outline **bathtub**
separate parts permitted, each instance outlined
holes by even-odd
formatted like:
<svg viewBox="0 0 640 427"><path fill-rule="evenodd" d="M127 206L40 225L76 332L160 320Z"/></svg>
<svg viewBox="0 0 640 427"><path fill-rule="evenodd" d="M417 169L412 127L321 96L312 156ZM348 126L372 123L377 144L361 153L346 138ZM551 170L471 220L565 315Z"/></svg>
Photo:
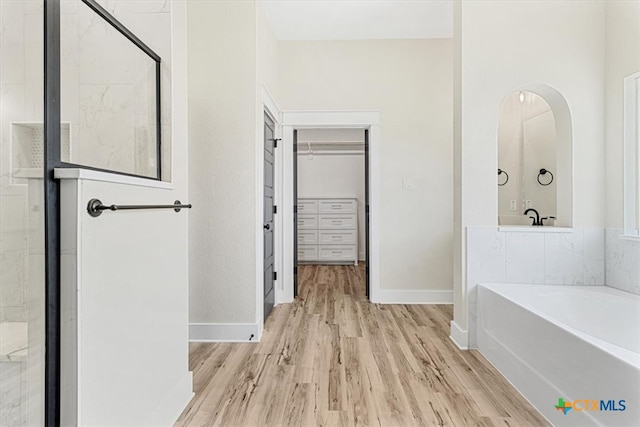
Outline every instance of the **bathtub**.
<svg viewBox="0 0 640 427"><path fill-rule="evenodd" d="M477 339L478 349L520 392L532 404L555 426L640 426L640 296L624 292L605 286L575 286L480 284L477 290ZM559 397L574 406L565 413L557 408Z"/></svg>

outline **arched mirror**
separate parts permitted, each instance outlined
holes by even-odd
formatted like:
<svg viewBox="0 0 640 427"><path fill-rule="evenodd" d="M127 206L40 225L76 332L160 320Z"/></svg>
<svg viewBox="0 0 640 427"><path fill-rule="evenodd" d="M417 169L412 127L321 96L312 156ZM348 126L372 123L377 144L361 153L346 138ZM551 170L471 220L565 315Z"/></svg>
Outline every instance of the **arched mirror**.
<svg viewBox="0 0 640 427"><path fill-rule="evenodd" d="M529 91L517 90L508 94L502 105L499 118L498 139L498 212L500 225L553 226L557 215L557 145L556 122L553 111L549 104L542 96Z"/></svg>

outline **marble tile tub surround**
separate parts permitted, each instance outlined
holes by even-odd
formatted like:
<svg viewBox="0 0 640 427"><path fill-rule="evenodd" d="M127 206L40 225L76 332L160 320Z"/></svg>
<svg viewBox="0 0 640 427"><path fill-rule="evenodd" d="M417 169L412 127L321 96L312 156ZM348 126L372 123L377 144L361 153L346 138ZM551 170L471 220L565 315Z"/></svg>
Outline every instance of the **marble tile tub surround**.
<svg viewBox="0 0 640 427"><path fill-rule="evenodd" d="M559 230L555 231L550 228L541 232L501 230L497 227L467 227L467 282L469 347L476 347L476 324L477 320L476 285L483 282L498 283L566 285L605 285L605 230L601 227L589 227Z"/></svg>
<svg viewBox="0 0 640 427"><path fill-rule="evenodd" d="M607 285L618 289L640 295L640 239L632 239L624 237L624 230L621 228L606 228L606 283Z"/></svg>

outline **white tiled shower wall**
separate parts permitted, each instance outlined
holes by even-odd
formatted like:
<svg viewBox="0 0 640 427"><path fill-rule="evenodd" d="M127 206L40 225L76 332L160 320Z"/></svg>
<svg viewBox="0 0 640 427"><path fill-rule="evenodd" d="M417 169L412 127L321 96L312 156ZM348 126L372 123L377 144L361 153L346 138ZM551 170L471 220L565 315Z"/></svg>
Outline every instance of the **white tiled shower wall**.
<svg viewBox="0 0 640 427"><path fill-rule="evenodd" d="M37 1L0 1L0 97L0 263L0 322L24 322L28 321L27 306L27 290L29 248L28 187L23 183L17 186L12 179L12 122L41 122L43 115L43 100L42 65L43 47L42 32L43 12Z"/></svg>
<svg viewBox="0 0 640 427"><path fill-rule="evenodd" d="M622 228L606 228L606 283L607 285L618 289L640 295L640 240L634 240L623 236L624 232Z"/></svg>
<svg viewBox="0 0 640 427"><path fill-rule="evenodd" d="M605 285L605 228L594 227L576 228L570 230L554 231L547 229L543 232L539 231L502 231L497 227L467 227L467 283L469 347L476 347L476 325L477 319L476 296L476 284L482 283L544 284L551 285Z"/></svg>

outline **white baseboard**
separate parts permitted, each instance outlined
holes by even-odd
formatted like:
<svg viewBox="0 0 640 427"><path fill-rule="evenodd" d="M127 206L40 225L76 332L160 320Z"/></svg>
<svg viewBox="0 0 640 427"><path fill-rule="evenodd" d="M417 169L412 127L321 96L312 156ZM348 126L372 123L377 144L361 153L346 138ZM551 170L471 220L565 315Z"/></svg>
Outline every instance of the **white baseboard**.
<svg viewBox="0 0 640 427"><path fill-rule="evenodd" d="M252 323L191 323L189 326L189 342L257 342L261 339L258 324Z"/></svg>
<svg viewBox="0 0 640 427"><path fill-rule="evenodd" d="M453 304L453 291L445 290L379 290L375 292L375 299L374 303L389 304Z"/></svg>
<svg viewBox="0 0 640 427"><path fill-rule="evenodd" d="M176 384L169 392L167 396L162 403L153 413L145 424L151 426L166 426L173 425L194 395L193 388L193 377L192 372L187 372Z"/></svg>
<svg viewBox="0 0 640 427"><path fill-rule="evenodd" d="M451 321L450 324L451 328L450 329L450 338L456 345L459 349L464 350L468 350L468 332L460 328L458 324L454 321Z"/></svg>

